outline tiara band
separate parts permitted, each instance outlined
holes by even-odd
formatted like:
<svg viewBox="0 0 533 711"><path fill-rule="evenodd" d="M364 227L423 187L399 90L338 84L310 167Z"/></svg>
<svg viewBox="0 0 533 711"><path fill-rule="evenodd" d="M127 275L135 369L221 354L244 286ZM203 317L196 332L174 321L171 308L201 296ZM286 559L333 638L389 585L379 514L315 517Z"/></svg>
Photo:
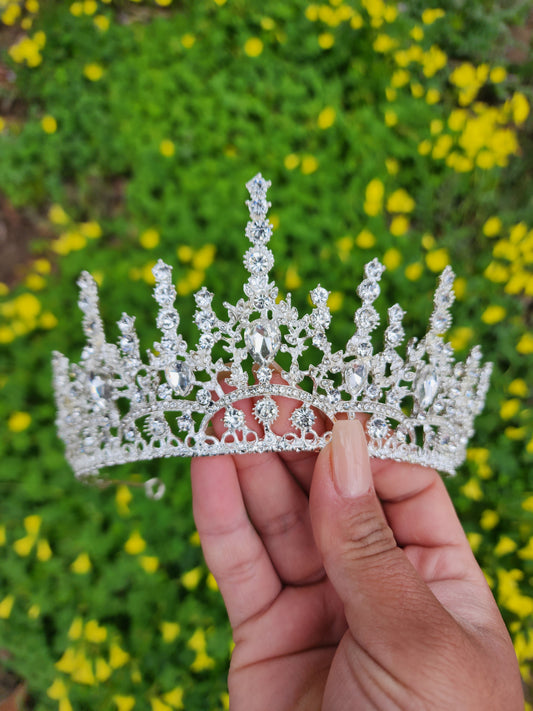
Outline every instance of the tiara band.
<svg viewBox="0 0 533 711"><path fill-rule="evenodd" d="M361 304L354 314L355 331L343 350L334 350L326 334L331 322L327 290L319 285L310 292L313 311L300 317L289 295L279 301L277 286L268 279L275 260L268 245L273 229L266 215L271 204L265 199L271 183L258 174L246 184L250 197L246 202L251 216L245 232L251 244L243 260L249 276L244 286L244 296L234 305L224 302L228 318L220 319L212 308L213 294L203 287L194 295L197 308L193 319L200 332L196 347L191 349L179 332L180 317L174 305L176 294L170 266L159 260L153 269L155 284L153 295L159 307L156 323L162 335L142 361L133 317L123 313L118 325L121 334L117 344L107 342L99 312L97 286L89 272L83 272L78 281L86 344L78 365L54 351L53 364L58 433L66 447L66 457L78 478L100 482L99 469L122 463L160 458L273 451L313 451L325 446L332 432L318 433L315 428L319 412L332 422L339 416L354 418L361 413L369 415L365 423L370 456L428 465L450 474L463 462L476 415L482 410L493 365L481 363L481 348L474 347L464 362L455 362L453 349L443 336L451 325L454 272L447 266L440 277L427 332L421 340L413 338L407 343L404 357L397 351L405 339L402 308L396 303L389 308L382 352L375 352L371 337L381 320L373 304L380 294L380 281L385 267L375 258L364 266L365 279L356 287ZM289 431L277 435L272 429L279 417L278 396L293 402ZM216 435L209 426L212 417L222 412L223 433ZM248 421L238 402L253 399L253 423ZM303 365L304 355L311 345L320 356L312 365ZM278 354L291 364L284 370L275 361ZM214 357L218 348L228 357Z"/></svg>

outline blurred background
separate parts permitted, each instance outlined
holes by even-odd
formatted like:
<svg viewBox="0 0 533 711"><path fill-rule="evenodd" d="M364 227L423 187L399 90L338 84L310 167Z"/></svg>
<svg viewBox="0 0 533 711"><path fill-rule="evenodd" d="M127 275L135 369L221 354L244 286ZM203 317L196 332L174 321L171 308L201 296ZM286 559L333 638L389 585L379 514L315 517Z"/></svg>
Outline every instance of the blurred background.
<svg viewBox="0 0 533 711"><path fill-rule="evenodd" d="M222 300L235 301L242 295L246 182L259 171L274 183L270 192L276 284L303 311L309 308L306 293L319 282L332 291L330 340L339 348L353 332L353 314L364 263L376 256L386 265L381 309L397 301L406 309L407 336L424 334L438 273L449 263L457 273L454 324L449 337L461 360L476 342L496 365L486 409L477 420L466 463L448 485L466 531L511 630L529 700L533 686L533 416L531 399L533 263L533 63L529 1L447 0L430 8L423 2L266 0L258 3L241 0L0 0L0 709L216 711L228 708L226 681L232 640L217 586L204 565L192 518L187 461L156 461L111 472L133 483L96 490L75 481L55 432L50 360L55 349L77 362L83 345L76 281L82 268L91 272L99 284L108 339L119 338L116 322L124 311L135 315L143 349L157 337L151 268L159 257L173 265L184 337L195 343L193 292L204 284ZM158 475L168 489L160 502L149 500L135 484Z"/></svg>

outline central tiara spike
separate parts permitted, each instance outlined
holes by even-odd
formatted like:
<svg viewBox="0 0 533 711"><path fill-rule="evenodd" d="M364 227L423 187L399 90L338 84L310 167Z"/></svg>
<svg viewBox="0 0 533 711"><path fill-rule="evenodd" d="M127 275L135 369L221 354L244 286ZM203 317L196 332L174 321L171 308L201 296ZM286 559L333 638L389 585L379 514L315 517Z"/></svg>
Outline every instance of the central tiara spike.
<svg viewBox="0 0 533 711"><path fill-rule="evenodd" d="M473 419L482 409L490 378L491 364L481 365L481 350L475 346L464 363L455 363L452 347L443 337L451 325L450 309L454 301L452 269L448 266L440 276L427 332L420 340L410 339L402 356L398 350L404 342L403 309L397 304L389 307L382 351L376 351L371 335L381 322L374 303L379 297L384 266L375 258L364 266L364 278L356 290L361 303L354 315L355 331L342 350L334 350L326 334L331 322L327 290L319 285L310 292L313 311L300 316L289 295L280 301L275 283L268 280L275 259L268 245L273 229L268 216L267 191L271 184L259 174L247 183L249 219L245 232L251 244L242 259L249 276L244 285L244 296L234 305L224 302L228 319L219 319L212 306L213 294L203 287L196 293L194 321L200 333L196 346L191 348L181 334L171 267L159 259L153 270L155 285L153 293L158 309L156 324L162 335L148 352L148 363L141 358L134 318L124 313L118 323L121 334L117 344L107 343L99 312L96 282L87 271L78 278L83 328L88 342L77 365L56 351L53 361L58 431L66 446L66 456L77 477L100 482L99 469L122 463L176 456L183 457L250 452L318 450L326 444L332 433L319 434L314 428L319 411L332 423L339 416L354 419L359 412L368 415L365 425L371 456L428 465L451 474L464 461L468 439L473 435ZM290 431L277 435L272 429L280 414L276 398L282 396L293 401ZM252 411L261 431L250 427L238 403L252 398L256 401ZM208 426L216 413L221 412L224 432L217 437ZM311 345L320 357L312 365L304 366L302 357ZM284 370L275 359L282 354L290 366ZM253 383L249 374L251 364L255 364ZM304 382L313 384L310 392L302 388ZM214 357L221 348L228 357ZM275 370L280 373L282 382L272 377Z"/></svg>

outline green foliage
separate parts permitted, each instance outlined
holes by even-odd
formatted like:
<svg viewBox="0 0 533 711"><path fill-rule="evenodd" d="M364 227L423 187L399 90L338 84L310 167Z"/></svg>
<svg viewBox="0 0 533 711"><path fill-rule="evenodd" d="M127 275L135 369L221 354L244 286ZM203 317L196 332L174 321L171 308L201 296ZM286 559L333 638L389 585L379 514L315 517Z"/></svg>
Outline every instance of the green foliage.
<svg viewBox="0 0 533 711"><path fill-rule="evenodd" d="M530 290L510 286L516 274L527 281L533 250L533 203L526 147L531 140L531 122L524 107L531 92L523 73L502 79L489 73L505 60L496 43L507 15L489 16L482 1L449 8L448 15L424 25L415 4L409 14L373 1L317 6L301 1L254 3L193 0L165 7L152 3L95 3L97 11L75 14L69 2L44 3L27 34L31 41L42 31L47 42L27 50L43 60L31 67L10 49L3 58L17 75L12 92L25 114L6 115L0 139L2 191L19 210L37 212L57 238L32 244L34 260L20 284L4 290L0 313L0 423L0 512L0 646L11 653L6 664L27 680L37 709L87 709L130 708L117 697L134 697L136 708L173 708L168 692L182 690L186 709L223 709L230 638L223 605L206 570L194 535L187 462L162 460L123 468L118 475L132 483L130 503L125 488L90 489L74 481L55 434L50 354L57 349L76 361L83 342L74 279L86 268L100 279L102 310L110 338L119 336L113 324L124 311L135 314L144 348L156 337L150 268L157 256L175 264L183 335L194 342L192 292L204 283L222 300L235 301L242 291L245 211L243 184L258 171L273 181L275 277L282 290L293 290L296 306L307 310L306 291L318 282L334 291L332 337L339 345L352 335L354 293L364 262L378 255L387 266L382 304L398 301L408 311L407 332L422 335L437 272L450 260L460 278L452 341L462 357L478 341L495 366L492 388L465 466L449 484L457 509L514 636L526 681L533 656L532 419L528 377L531 372ZM134 486L157 474L168 485L165 498L155 504ZM402 188L414 199L414 210L387 208L388 199ZM129 553L125 547L138 530L146 549ZM500 264L505 273L498 280L487 277L489 264ZM105 639L94 641L90 621L105 629ZM492 236L486 221L496 216L502 223ZM372 185L385 194L372 202ZM156 230L153 248L144 233ZM526 235L514 240L523 221ZM495 322L494 305L505 309ZM489 61L486 73L474 64ZM116 661L117 647L128 655Z"/></svg>

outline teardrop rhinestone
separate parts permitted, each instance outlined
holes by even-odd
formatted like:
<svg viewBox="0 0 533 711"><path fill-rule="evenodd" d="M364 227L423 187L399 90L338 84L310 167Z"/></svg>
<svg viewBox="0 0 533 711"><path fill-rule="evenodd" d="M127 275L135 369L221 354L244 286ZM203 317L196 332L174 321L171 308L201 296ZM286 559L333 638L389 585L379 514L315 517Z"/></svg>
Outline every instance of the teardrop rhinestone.
<svg viewBox="0 0 533 711"><path fill-rule="evenodd" d="M190 367L183 362L177 362L165 369L165 376L170 387L180 396L185 396L189 394L192 388L193 382L193 375Z"/></svg>
<svg viewBox="0 0 533 711"><path fill-rule="evenodd" d="M433 371L425 370L420 375L415 384L415 393L421 408L427 409L433 402L437 393L439 384L437 377Z"/></svg>
<svg viewBox="0 0 533 711"><path fill-rule="evenodd" d="M357 395L362 390L367 374L367 367L363 364L357 364L346 370L344 377L346 389L353 395Z"/></svg>
<svg viewBox="0 0 533 711"><path fill-rule="evenodd" d="M279 329L271 323L264 321L257 321L250 324L245 332L245 341L248 351L255 362L265 365L272 361L276 355L281 345L281 335Z"/></svg>

